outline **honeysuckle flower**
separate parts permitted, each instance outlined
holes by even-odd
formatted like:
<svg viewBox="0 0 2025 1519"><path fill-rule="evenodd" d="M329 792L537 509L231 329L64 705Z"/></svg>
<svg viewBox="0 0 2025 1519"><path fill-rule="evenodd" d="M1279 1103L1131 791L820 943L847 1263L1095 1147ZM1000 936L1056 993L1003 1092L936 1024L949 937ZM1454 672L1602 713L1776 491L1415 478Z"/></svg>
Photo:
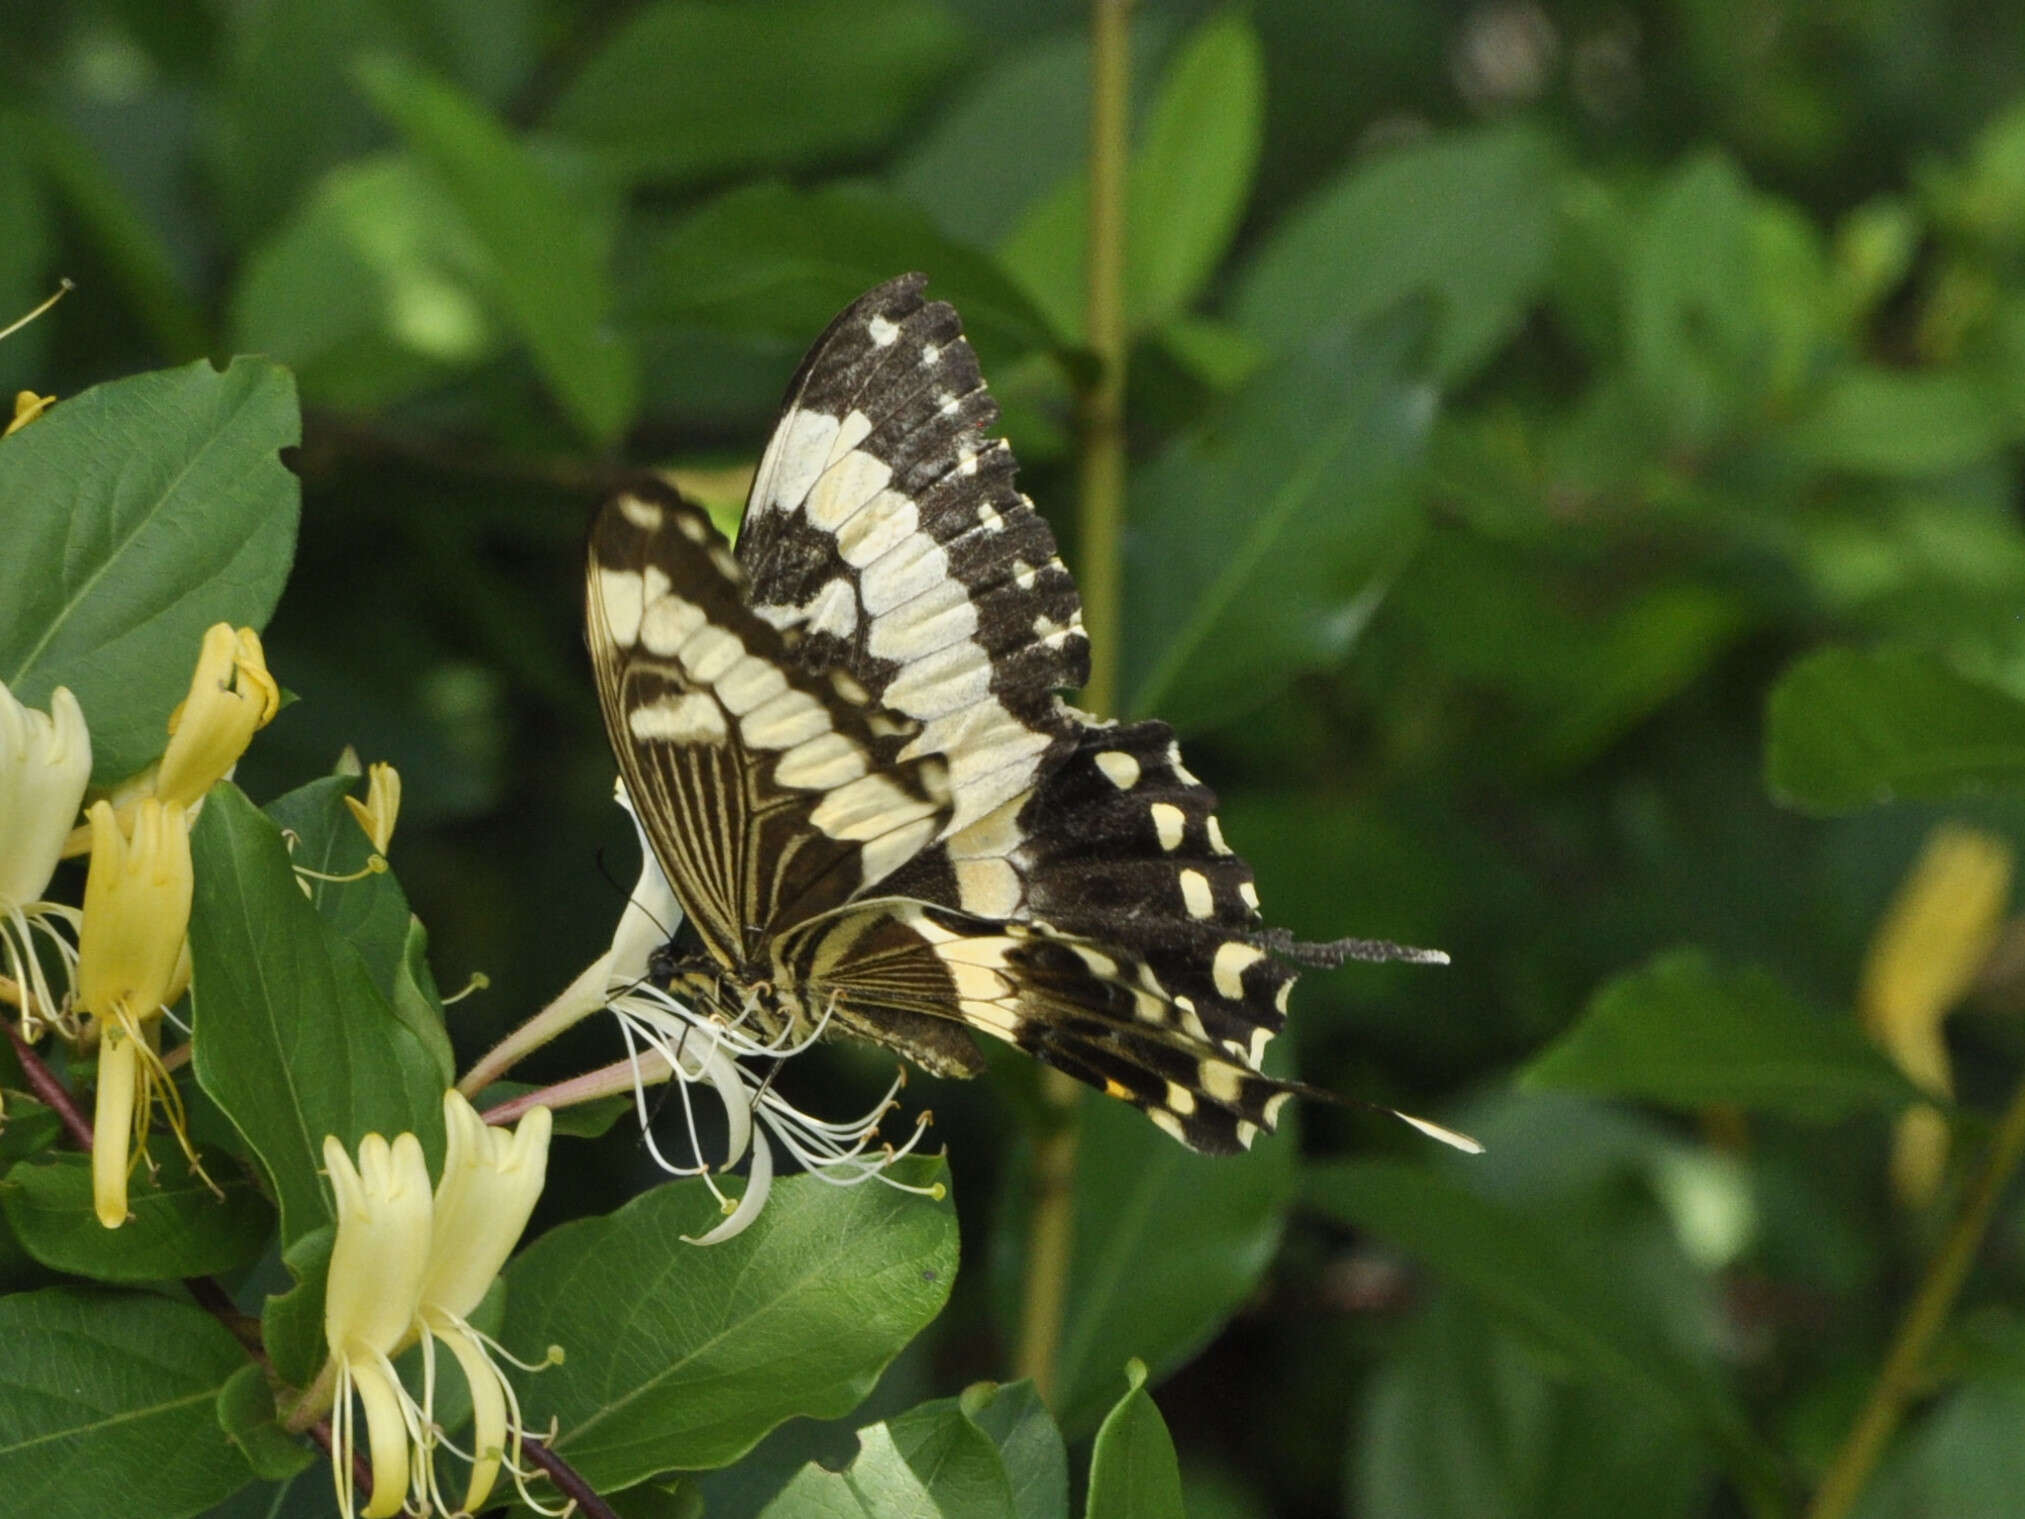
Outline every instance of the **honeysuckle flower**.
<svg viewBox="0 0 2025 1519"><path fill-rule="evenodd" d="M160 1016L187 982L186 936L193 892L188 829L181 807L150 798L135 808L128 833L107 801L96 802L88 814L92 845L79 938L76 997L79 1008L95 1019L100 1036L93 1151L94 1203L101 1223L118 1228L127 1217L127 1179L159 1098L181 1143L195 1164L184 1129L180 1098L158 1054Z"/></svg>
<svg viewBox="0 0 2025 1519"><path fill-rule="evenodd" d="M401 780L393 765L377 761L368 769L368 792L364 802L348 795L344 799L347 807L370 842L375 853L384 856L388 850L397 820L401 797Z"/></svg>
<svg viewBox="0 0 2025 1519"><path fill-rule="evenodd" d="M24 390L17 393L14 404L12 416L4 431L0 431L0 437L10 435L36 419L56 401L55 395L39 396L31 390Z"/></svg>
<svg viewBox="0 0 2025 1519"><path fill-rule="evenodd" d="M442 1177L431 1191L420 1145L412 1134L362 1140L356 1167L335 1135L325 1138L324 1156L337 1198L338 1220L326 1296L326 1337L334 1364L333 1459L339 1502L348 1516L354 1512L351 1472L354 1432L352 1392L365 1412L374 1483L365 1519L384 1519L406 1505L419 1513L447 1510L434 1469L434 1447L449 1443L434 1420L435 1346L449 1348L468 1381L474 1412L472 1471L461 1511L474 1512L485 1502L505 1465L527 1507L550 1513L527 1489L531 1473L519 1463L523 1430L518 1399L497 1362L501 1358L531 1370L468 1322L518 1240L543 1186L551 1122L547 1108L534 1108L513 1131L489 1128L459 1093L445 1095L446 1153ZM401 1384L392 1359L419 1338L423 1347L423 1394L419 1401Z"/></svg>
<svg viewBox="0 0 2025 1519"><path fill-rule="evenodd" d="M419 1297L418 1318L425 1338L425 1413L433 1408L433 1347L438 1341L452 1352L465 1376L473 1402L474 1440L471 1475L462 1509L475 1513L491 1491L503 1461L529 1505L540 1508L526 1492L527 1473L520 1465L522 1422L517 1397L492 1355L506 1352L468 1322L519 1239L543 1187L552 1116L546 1107L532 1108L512 1131L488 1126L459 1092L445 1093L446 1155L443 1173L436 1190L429 1266Z"/></svg>
<svg viewBox="0 0 2025 1519"><path fill-rule="evenodd" d="M879 1102L855 1120L822 1121L793 1106L774 1085L773 1067L821 1038L822 1022L803 1039L762 1036L748 1020L701 1014L648 979L649 959L682 921L681 910L621 784L616 795L639 833L643 867L606 955L592 968L602 975L604 1004L618 1017L632 1072L636 1108L649 1152L662 1169L676 1176L703 1176L724 1212L723 1222L690 1242L709 1245L736 1236L757 1217L769 1195L774 1166L769 1134L812 1175L832 1184L853 1185L876 1178L898 1188L941 1196L941 1184L920 1187L900 1181L889 1168L916 1147L927 1130L928 1113L919 1115L912 1134L898 1147L882 1139L879 1128L905 1081L904 1067ZM686 1119L689 1159L665 1155L649 1127L645 1088L650 1080L674 1078ZM713 1088L726 1113L726 1155L716 1163L704 1159L690 1091L697 1084ZM751 1152L745 1193L734 1202L718 1187L715 1174L738 1164ZM644 1049L659 1058L651 1070L640 1061ZM764 1073L740 1062L747 1058L768 1062Z"/></svg>
<svg viewBox="0 0 2025 1519"><path fill-rule="evenodd" d="M206 631L188 695L169 717L170 740L156 775L155 794L165 800L192 807L237 765L253 735L279 711L280 689L266 668L261 642L253 629L218 623Z"/></svg>
<svg viewBox="0 0 2025 1519"><path fill-rule="evenodd" d="M433 1198L421 1145L413 1134L403 1133L390 1144L378 1134L368 1134L361 1142L356 1166L336 1135L326 1137L322 1151L336 1200L337 1224L326 1288L324 1333L336 1370L336 1395L332 1413L332 1458L338 1501L345 1515L353 1515L354 1392L365 1415L374 1484L365 1519L385 1519L401 1510L410 1494L411 1449L420 1448L426 1463L428 1440L419 1409L401 1386L391 1358L411 1334L430 1262Z"/></svg>
<svg viewBox="0 0 2025 1519"><path fill-rule="evenodd" d="M1952 1074L1943 1032L1944 1018L1969 990L1996 942L2009 894L2013 854L2000 839L1965 826L1945 822L1933 830L1872 938L1859 990L1859 1009L1868 1032L1916 1085L1939 1098L1953 1096ZM1949 1129L1937 1107L1916 1107L1901 1115L1894 1138L1891 1177L1897 1197L1908 1207L1924 1206L1937 1193L1946 1163Z"/></svg>
<svg viewBox="0 0 2025 1519"><path fill-rule="evenodd" d="M22 1005L24 1032L32 1037L40 1024L58 1016L65 996L48 982L34 944L39 932L55 951L67 984L75 969L76 951L57 926L78 927L76 910L42 900L82 801L91 771L91 746L81 707L67 688L53 690L48 713L27 709L0 683L0 965L16 989Z"/></svg>

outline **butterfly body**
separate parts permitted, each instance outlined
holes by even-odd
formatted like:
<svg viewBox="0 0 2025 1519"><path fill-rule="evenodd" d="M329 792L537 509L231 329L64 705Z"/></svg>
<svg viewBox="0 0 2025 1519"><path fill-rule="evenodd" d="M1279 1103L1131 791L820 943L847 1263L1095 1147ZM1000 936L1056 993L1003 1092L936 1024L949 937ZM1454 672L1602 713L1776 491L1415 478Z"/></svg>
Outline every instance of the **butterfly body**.
<svg viewBox="0 0 2025 1519"><path fill-rule="evenodd" d="M1247 1147L1298 1086L1262 1074L1263 1050L1284 1022L1293 961L1332 964L1373 945L1300 945L1263 924L1251 871L1222 838L1211 792L1187 770L1165 723L1105 723L1062 699L1089 674L1079 600L1046 524L1014 487L1011 450L986 431L997 415L952 308L922 299L918 275L873 289L838 317L801 365L757 472L735 553L704 513L659 479L643 477L604 506L590 536L586 628L608 733L637 816L688 923L653 960L651 974L698 1010L783 1047L834 1034L877 1042L934 1074L975 1075L984 1065L972 1034L999 1038L1140 1109L1183 1144L1214 1153Z"/></svg>

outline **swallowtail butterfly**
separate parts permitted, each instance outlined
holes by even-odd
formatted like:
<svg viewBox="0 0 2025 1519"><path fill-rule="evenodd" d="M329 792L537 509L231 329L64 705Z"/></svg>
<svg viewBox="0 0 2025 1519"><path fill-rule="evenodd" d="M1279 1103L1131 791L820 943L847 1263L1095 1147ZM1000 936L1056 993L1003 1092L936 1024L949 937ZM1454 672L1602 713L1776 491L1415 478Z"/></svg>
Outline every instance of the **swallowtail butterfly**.
<svg viewBox="0 0 2025 1519"><path fill-rule="evenodd" d="M1181 1143L1208 1153L1245 1148L1300 1087L1262 1074L1261 1055L1284 1023L1295 963L1432 956L1366 940L1307 946L1264 926L1251 871L1222 838L1211 792L1184 765L1167 724L1102 722L1060 698L1086 681L1090 662L1077 591L1046 524L1014 484L1015 462L954 309L922 298L923 277L909 274L868 292L834 320L798 369L754 479L735 551L702 512L657 478L641 477L601 508L588 546L587 633L605 724L636 813L687 919L649 973L698 1008L773 1035L844 1034L887 1046L934 1074L972 1076L983 1063L972 1033L990 1034L1141 1110Z"/></svg>

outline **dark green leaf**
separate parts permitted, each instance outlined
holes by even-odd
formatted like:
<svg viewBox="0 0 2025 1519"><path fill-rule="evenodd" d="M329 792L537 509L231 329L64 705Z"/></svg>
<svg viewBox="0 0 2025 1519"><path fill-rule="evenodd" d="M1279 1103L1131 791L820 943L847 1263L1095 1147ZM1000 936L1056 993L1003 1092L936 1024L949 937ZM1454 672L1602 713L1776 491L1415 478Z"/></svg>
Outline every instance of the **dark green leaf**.
<svg viewBox="0 0 2025 1519"><path fill-rule="evenodd" d="M265 1372L259 1366L247 1364L229 1378L217 1397L217 1422L259 1478L273 1482L289 1478L312 1464L317 1457L304 1440L283 1430L277 1421L274 1398Z"/></svg>
<svg viewBox="0 0 2025 1519"><path fill-rule="evenodd" d="M1127 542L1125 705L1134 714L1157 713L1181 727L1204 724L1258 704L1296 674L1342 658L1415 543L1418 515L1402 487L1406 468L1424 444L1436 398L1422 375L1424 323L1408 311L1285 358L1263 372L1210 421L1185 435L1132 478L1132 533Z"/></svg>
<svg viewBox="0 0 2025 1519"><path fill-rule="evenodd" d="M1294 1186L1295 1140L1289 1132L1261 1139L1252 1151L1239 1157L1206 1157L1187 1151L1123 1104L1090 1102L1083 1107L1076 1184L1076 1217L1064 1323L1057 1353L1057 1408L1063 1428L1072 1435L1092 1429L1112 1399L1118 1367L1135 1354L1163 1376L1193 1355L1253 1291L1275 1253Z"/></svg>
<svg viewBox="0 0 2025 1519"><path fill-rule="evenodd" d="M800 167L869 148L891 135L925 90L946 73L959 52L960 34L945 8L931 0L778 0L763 12L693 0L661 0L634 10L599 53L577 73L547 118L549 127L587 148L620 174L681 182L741 169Z"/></svg>
<svg viewBox="0 0 2025 1519"><path fill-rule="evenodd" d="M1936 800L1995 791L2012 792L2025 786L2025 703L2008 693L1964 678L1935 656L1913 650L1860 651L1830 647L1795 662L1773 686L1767 709L1766 782L1780 802L1815 813L1847 812L1900 799Z"/></svg>
<svg viewBox="0 0 2025 1519"><path fill-rule="evenodd" d="M333 1218L321 1154L325 1135L336 1134L349 1150L367 1133L416 1133L434 1162L442 1155L441 1081L434 1058L392 1012L357 953L331 933L297 884L280 830L229 783L214 789L192 834L196 887L191 918L195 1068L199 1082L240 1130L266 1169L281 1207L283 1241L291 1244Z"/></svg>
<svg viewBox="0 0 2025 1519"><path fill-rule="evenodd" d="M454 1057L426 954L427 936L391 870L361 874L373 848L344 799L365 793L358 777L328 776L305 785L269 804L264 810L293 840L291 863L298 869L332 877L358 877L354 879L307 881L310 899L333 936L353 948L394 1013L430 1054L446 1089L455 1079Z"/></svg>
<svg viewBox="0 0 2025 1519"><path fill-rule="evenodd" d="M200 1151L198 1156L222 1197L194 1173L171 1135L155 1134L148 1145L156 1172L138 1171L128 1184L130 1218L117 1231L104 1228L94 1210L90 1155L60 1152L17 1164L0 1184L0 1205L15 1236L30 1255L50 1268L107 1282L137 1283L229 1272L253 1263L264 1252L276 1221L272 1207L228 1155Z"/></svg>
<svg viewBox="0 0 2025 1519"><path fill-rule="evenodd" d="M1106 1416L1096 1438L1091 1459L1087 1519L1178 1519L1184 1509L1176 1452L1163 1418L1145 1386L1146 1367L1135 1359L1124 1368L1129 1389Z"/></svg>
<svg viewBox="0 0 2025 1519"><path fill-rule="evenodd" d="M931 272L930 294L956 304L969 334L988 356L1011 359L1050 342L1045 320L988 256L945 239L920 211L881 191L860 186L803 191L781 184L760 184L732 190L686 218L660 245L636 301L646 315L682 324L773 336L804 344L850 301L874 284L913 269Z"/></svg>
<svg viewBox="0 0 2025 1519"><path fill-rule="evenodd" d="M683 1243L720 1220L715 1200L701 1183L671 1183L651 1190L608 1217L579 1220L548 1232L509 1266L505 1344L521 1355L539 1355L550 1343L564 1346L568 1360L527 1381L522 1395L531 1425L560 1420L555 1449L597 1487L623 1488L669 1468L704 1469L734 1461L775 1425L794 1415L837 1416L856 1406L889 1360L937 1313L948 1292L956 1264L956 1231L951 1207L875 1183L847 1189L798 1176L778 1183L757 1222L734 1239L706 1248ZM926 1182L936 1175L923 1166L909 1180Z"/></svg>
<svg viewBox="0 0 2025 1519"><path fill-rule="evenodd" d="M1710 1509L1711 1463L1677 1422L1603 1388L1569 1382L1491 1326L1471 1304L1445 1293L1413 1322L1401 1351L1387 1358L1355 1427L1351 1512L1412 1514L1430 1519L1467 1519L1494 1514L1503 1519L1619 1519L1632 1492L1645 1519L1689 1519Z"/></svg>
<svg viewBox="0 0 2025 1519"><path fill-rule="evenodd" d="M1310 1202L1344 1223L1365 1229L1417 1256L1448 1283L1470 1296L1496 1320L1558 1359L1575 1376L1641 1402L1659 1415L1701 1432L1740 1484L1756 1492L1776 1485L1776 1460L1753 1433L1730 1393L1702 1365L1684 1356L1616 1288L1604 1262L1581 1254L1535 1219L1479 1198L1431 1169L1390 1161L1352 1161L1310 1168L1303 1191Z"/></svg>
<svg viewBox="0 0 2025 1519"><path fill-rule="evenodd" d="M376 108L396 126L471 229L487 258L490 292L529 350L556 398L593 442L608 442L625 427L636 405L637 383L632 355L605 327L610 301L607 261L613 219L572 200L544 166L480 105L440 80L397 60L382 57L362 66L361 79Z"/></svg>
<svg viewBox="0 0 2025 1519"><path fill-rule="evenodd" d="M1288 353L1309 344L1315 332L1372 319L1413 294L1432 293L1440 304L1435 369L1446 380L1474 372L1516 327L1545 284L1549 269L1559 159L1549 142L1530 128L1495 127L1451 134L1359 163L1279 223L1239 282L1234 309L1239 323L1270 349Z"/></svg>
<svg viewBox="0 0 2025 1519"><path fill-rule="evenodd" d="M232 1335L199 1309L150 1295L57 1289L0 1297L0 1487L10 1511L50 1519L101 1519L110 1514L172 1519L201 1512L252 1480L254 1474L217 1424L217 1397L225 1382L247 1362Z"/></svg>
<svg viewBox="0 0 2025 1519"><path fill-rule="evenodd" d="M324 1315L328 1270L335 1237L335 1225L323 1225L286 1248L282 1258L295 1283L287 1292L268 1295L262 1309L262 1340L279 1376L292 1386L308 1387L326 1358Z"/></svg>
<svg viewBox="0 0 2025 1519"><path fill-rule="evenodd" d="M4 1122L0 1122L0 1164L7 1164L42 1152L55 1143L63 1131L63 1124L56 1112L25 1093L10 1088L0 1092L0 1103L4 1103Z"/></svg>
<svg viewBox="0 0 2025 1519"><path fill-rule="evenodd" d="M159 756L166 742L166 719L186 692L204 630L217 621L262 627L280 595L294 549L300 487L278 456L300 438L293 383L286 371L262 360L239 359L221 374L205 362L101 385L64 401L0 445L0 506L8 522L8 552L0 558L0 681L23 703L44 707L54 686L69 686L84 708L92 738L94 775L102 784L125 777Z"/></svg>
<svg viewBox="0 0 2025 1519"><path fill-rule="evenodd" d="M1764 970L1719 971L1699 950L1668 954L1606 986L1594 996L1583 1019L1524 1069L1524 1086L1650 1100L1693 1111L1715 1102L1827 1121L1868 1109L1891 1111L1925 1098L1862 1033L1853 1016L1832 1017L1807 1007Z"/></svg>

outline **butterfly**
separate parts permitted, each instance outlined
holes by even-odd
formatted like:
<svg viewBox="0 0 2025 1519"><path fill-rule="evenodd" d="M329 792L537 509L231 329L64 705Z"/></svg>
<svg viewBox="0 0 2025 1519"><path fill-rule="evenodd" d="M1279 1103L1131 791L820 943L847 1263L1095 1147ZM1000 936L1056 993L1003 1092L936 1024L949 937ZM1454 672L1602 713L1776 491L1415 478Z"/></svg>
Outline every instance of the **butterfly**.
<svg viewBox="0 0 2025 1519"><path fill-rule="evenodd" d="M772 1037L848 1036L888 1047L934 1075L972 1076L984 1067L974 1034L989 1034L1138 1109L1185 1146L1217 1154L1247 1148L1302 1086L1263 1073L1263 1052L1283 1026L1297 967L1359 958L1443 958L1371 940L1302 944L1263 923L1252 871L1223 839L1212 793L1184 765L1171 728L1159 721L1105 722L1063 700L1090 672L1079 597L1046 523L1015 485L1015 462L957 314L910 274L869 290L829 324L796 372L754 477L735 550L701 510L656 476L636 478L599 509L588 543L586 633L605 725L636 814L685 918L650 964L652 979L700 1010Z"/></svg>

